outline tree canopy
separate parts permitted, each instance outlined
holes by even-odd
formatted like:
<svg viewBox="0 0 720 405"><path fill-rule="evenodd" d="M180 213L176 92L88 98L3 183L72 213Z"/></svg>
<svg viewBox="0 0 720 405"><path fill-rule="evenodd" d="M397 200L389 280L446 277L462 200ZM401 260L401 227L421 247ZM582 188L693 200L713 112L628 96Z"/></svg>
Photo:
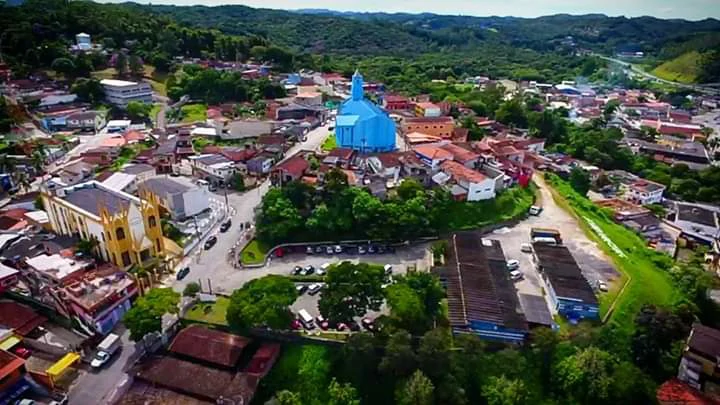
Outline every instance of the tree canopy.
<svg viewBox="0 0 720 405"><path fill-rule="evenodd" d="M180 299L180 294L174 291L170 288L155 288L150 290L147 294L138 298L130 309L125 314L123 318L123 323L127 326L130 331L130 338L135 341L142 339L147 334L153 332L159 332L161 329L161 317L167 313L177 313Z"/></svg>
<svg viewBox="0 0 720 405"><path fill-rule="evenodd" d="M330 268L325 279L326 285L319 302L320 312L327 318L337 322L347 322L356 317L364 316L368 310L379 310L384 298L382 286L386 280L384 270L381 266L364 263L355 264L345 260L336 266Z"/></svg>
<svg viewBox="0 0 720 405"><path fill-rule="evenodd" d="M297 296L294 284L288 278L276 275L269 275L264 277L252 280L247 283L240 289L234 291L231 296L227 312L227 322L233 328L239 330L255 327L267 327L275 329L287 329L293 317L289 307L295 300Z"/></svg>

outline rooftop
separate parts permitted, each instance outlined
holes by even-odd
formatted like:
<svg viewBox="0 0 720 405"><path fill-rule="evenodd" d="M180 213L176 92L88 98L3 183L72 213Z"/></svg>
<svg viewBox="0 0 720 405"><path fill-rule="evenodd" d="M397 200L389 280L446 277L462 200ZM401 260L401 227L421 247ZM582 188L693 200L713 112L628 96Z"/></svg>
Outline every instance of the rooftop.
<svg viewBox="0 0 720 405"><path fill-rule="evenodd" d="M120 172L115 172L106 179L102 181L102 184L113 190L122 190L133 182L137 177L136 175Z"/></svg>
<svg viewBox="0 0 720 405"><path fill-rule="evenodd" d="M31 258L26 258L25 263L32 268L37 271L44 273L49 276L58 280L62 280L76 273L83 271L91 265L91 262L80 259L63 257L59 254L48 255L46 254L42 254Z"/></svg>
<svg viewBox="0 0 720 405"><path fill-rule="evenodd" d="M442 159L452 159L453 155L448 151L437 146L431 145L418 145L413 148L415 152L431 160Z"/></svg>
<svg viewBox="0 0 720 405"><path fill-rule="evenodd" d="M403 119L407 123L433 123L450 124L454 124L454 118L447 116L442 116L438 117L407 117Z"/></svg>
<svg viewBox="0 0 720 405"><path fill-rule="evenodd" d="M452 143L448 143L441 146L441 148L451 153L455 161L462 163L468 162L479 158L481 156L474 152L468 150L462 147Z"/></svg>
<svg viewBox="0 0 720 405"><path fill-rule="evenodd" d="M155 172L155 168L151 165L147 164L132 164L122 168L121 171L123 173L132 174L136 175L147 172Z"/></svg>
<svg viewBox="0 0 720 405"><path fill-rule="evenodd" d="M642 191L651 193L655 191L662 190L666 188L664 185L647 180L643 179L632 184L631 187Z"/></svg>
<svg viewBox="0 0 720 405"><path fill-rule="evenodd" d="M30 333L36 328L44 323L48 319L36 313L36 312L29 307L12 301L0 301L0 326L4 326L13 329L19 335L24 336Z"/></svg>
<svg viewBox="0 0 720 405"><path fill-rule="evenodd" d="M509 278L504 254L499 241L482 239L480 234L473 232L455 233L451 239L451 256L447 265L447 289L450 324L456 328L468 328L471 321L483 321L501 325L507 328L527 330L526 319L518 309L519 304L514 286Z"/></svg>
<svg viewBox="0 0 720 405"><path fill-rule="evenodd" d="M543 273L545 274L557 296L567 298L580 300L585 303L597 304L598 302L590 285L583 275L577 263L567 247L563 246L555 246L537 243L533 247Z"/></svg>
<svg viewBox="0 0 720 405"><path fill-rule="evenodd" d="M526 318L529 323L550 326L553 324L553 319L548 307L546 300L543 296L524 294L518 294L518 298Z"/></svg>
<svg viewBox="0 0 720 405"><path fill-rule="evenodd" d="M690 350L715 361L720 355L720 330L715 329L696 323L695 323L689 336L687 345Z"/></svg>
<svg viewBox="0 0 720 405"><path fill-rule="evenodd" d="M103 85L111 86L116 87L126 87L133 86L139 84L136 82L126 81L122 80L110 79L104 79L99 82Z"/></svg>
<svg viewBox="0 0 720 405"><path fill-rule="evenodd" d="M441 164L441 169L448 174L457 181L459 180L466 181L472 183L480 183L487 180L487 176L477 171L468 168L457 162L453 161L446 161Z"/></svg>
<svg viewBox="0 0 720 405"><path fill-rule="evenodd" d="M661 385L656 392L656 398L659 403L665 405L717 405L719 401L713 400L706 396L700 391L695 389L684 383L676 378L672 378Z"/></svg>
<svg viewBox="0 0 720 405"><path fill-rule="evenodd" d="M114 190L104 187L99 182L92 181L75 186L63 189L65 193L64 197L58 197L79 208L100 217L100 208L104 207L111 215L115 214L128 207L131 203L136 202L136 198L120 191Z"/></svg>
<svg viewBox="0 0 720 405"><path fill-rule="evenodd" d="M677 221L685 221L700 224L705 226L717 228L718 226L716 212L699 206L686 204L677 204Z"/></svg>
<svg viewBox="0 0 720 405"><path fill-rule="evenodd" d="M63 289L71 299L88 310L92 310L98 305L129 287L133 286L134 282L128 274L109 265L95 272L91 273L86 277L81 280L67 286Z"/></svg>
<svg viewBox="0 0 720 405"><path fill-rule="evenodd" d="M278 170L284 171L296 177L298 177L303 174L304 171L308 169L309 164L302 155L294 155L294 156L277 165L275 169Z"/></svg>
<svg viewBox="0 0 720 405"><path fill-rule="evenodd" d="M206 328L198 325L192 325L179 332L169 347L169 351L178 354L202 361L226 367L234 367L237 363L244 348L250 343L249 339L223 332Z"/></svg>
<svg viewBox="0 0 720 405"><path fill-rule="evenodd" d="M191 187L178 181L172 179L160 177L148 179L141 183L140 182L139 188L146 188L161 197L184 193L192 189Z"/></svg>
<svg viewBox="0 0 720 405"><path fill-rule="evenodd" d="M17 369L23 366L25 362L24 360L4 350L0 350L0 381L2 381Z"/></svg>

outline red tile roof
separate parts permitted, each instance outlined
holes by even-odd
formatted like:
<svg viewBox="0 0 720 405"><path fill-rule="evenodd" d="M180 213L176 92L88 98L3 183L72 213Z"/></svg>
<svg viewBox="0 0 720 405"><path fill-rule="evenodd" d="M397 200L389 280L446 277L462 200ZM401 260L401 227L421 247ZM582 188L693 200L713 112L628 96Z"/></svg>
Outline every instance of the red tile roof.
<svg viewBox="0 0 720 405"><path fill-rule="evenodd" d="M427 158L432 160L443 159L449 159L453 158L453 154L448 151L437 146L429 145L420 145L415 147L414 148L415 152L420 154Z"/></svg>
<svg viewBox="0 0 720 405"><path fill-rule="evenodd" d="M276 170L280 170L286 172L294 177L298 178L309 168L309 164L302 155L296 155L281 163L276 166Z"/></svg>
<svg viewBox="0 0 720 405"><path fill-rule="evenodd" d="M450 124L454 123L454 118L447 116L441 116L439 117L408 117L404 119L406 123L435 123Z"/></svg>
<svg viewBox="0 0 720 405"><path fill-rule="evenodd" d="M267 374L272 367L275 361L280 354L281 346L280 344L269 343L267 344L263 344L256 352L251 359L244 371L248 373L256 374L263 376Z"/></svg>
<svg viewBox="0 0 720 405"><path fill-rule="evenodd" d="M386 103L401 103L405 102L405 103L409 101L407 97L402 96L398 95L385 95L384 99Z"/></svg>
<svg viewBox="0 0 720 405"><path fill-rule="evenodd" d="M14 329L17 334L24 336L28 334L33 330L44 323L48 319L38 314L29 307L12 301L2 301L0 304L0 325Z"/></svg>
<svg viewBox="0 0 720 405"><path fill-rule="evenodd" d="M385 168L396 167L401 165L401 159L403 155L402 153L394 152L389 152L385 153L382 153L375 155Z"/></svg>
<svg viewBox="0 0 720 405"><path fill-rule="evenodd" d="M3 380L17 369L23 366L24 360L10 353L0 349L0 381Z"/></svg>
<svg viewBox="0 0 720 405"><path fill-rule="evenodd" d="M463 164L470 161L477 159L480 157L478 154L468 150L455 144L449 143L440 147L449 152L453 155L454 160Z"/></svg>
<svg viewBox="0 0 720 405"><path fill-rule="evenodd" d="M285 140L283 135L262 135L258 137L257 144L262 145L280 145L284 144Z"/></svg>
<svg viewBox="0 0 720 405"><path fill-rule="evenodd" d="M706 396L701 392L680 381L676 378L672 378L661 385L656 392L656 400L662 405L718 405L720 402L712 399Z"/></svg>
<svg viewBox="0 0 720 405"><path fill-rule="evenodd" d="M343 160L349 161L351 158L354 152L352 149L346 148L336 148L329 152L328 156L332 157L336 157Z"/></svg>
<svg viewBox="0 0 720 405"><path fill-rule="evenodd" d="M447 161L441 164L441 169L447 174L457 181L458 180L463 180L472 183L480 183L486 180L488 178L481 173L474 170L468 168L459 163L452 161Z"/></svg>
<svg viewBox="0 0 720 405"><path fill-rule="evenodd" d="M234 162L244 162L250 159L255 156L258 152L256 150L247 148L224 148L219 152L228 159Z"/></svg>
<svg viewBox="0 0 720 405"><path fill-rule="evenodd" d="M132 130L127 132L123 135L123 137L127 143L134 142L144 141L146 139L146 135L138 131Z"/></svg>
<svg viewBox="0 0 720 405"><path fill-rule="evenodd" d="M243 349L250 343L249 339L235 335L210 329L197 325L192 325L180 331L169 347L169 351L178 354L226 367L232 367L236 365L238 361Z"/></svg>

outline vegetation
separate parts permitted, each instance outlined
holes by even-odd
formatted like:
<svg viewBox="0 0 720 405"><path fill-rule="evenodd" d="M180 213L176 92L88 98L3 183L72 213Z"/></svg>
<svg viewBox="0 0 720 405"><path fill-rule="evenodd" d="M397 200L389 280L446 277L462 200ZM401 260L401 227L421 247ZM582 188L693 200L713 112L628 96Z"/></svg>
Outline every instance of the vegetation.
<svg viewBox="0 0 720 405"><path fill-rule="evenodd" d="M230 304L230 299L223 296L217 296L217 300L212 303L207 303L199 302L195 304L185 313L184 318L191 321L196 321L211 324L224 326L228 325L227 318L226 320L228 308Z"/></svg>
<svg viewBox="0 0 720 405"><path fill-rule="evenodd" d="M138 341L143 338L146 334L161 331L161 317L167 313L177 313L180 299L180 294L176 293L170 288L155 288L150 290L147 294L138 298L134 303L131 309L126 312L123 318L123 322L130 331L130 338L134 341Z"/></svg>
<svg viewBox="0 0 720 405"><path fill-rule="evenodd" d="M382 286L385 282L385 274L382 266L363 263L356 264L346 261L330 268L325 279L326 285L319 301L319 310L326 318L338 322L349 322L355 318L364 316L369 310L378 311L383 303L384 297Z"/></svg>
<svg viewBox="0 0 720 405"><path fill-rule="evenodd" d="M266 78L255 80L245 80L239 72L222 72L211 69L205 69L196 65L186 65L177 75L169 78L167 82L168 90L168 96L174 99L179 99L182 95L187 95L194 100L202 100L208 104L215 104L228 101L243 102L257 102L262 100L282 97L286 95L284 87L271 82ZM205 119L205 109L203 109L201 121ZM183 108L190 106L186 104Z"/></svg>
<svg viewBox="0 0 720 405"><path fill-rule="evenodd" d="M697 80L699 75L702 74L700 61L703 55L696 51L692 51L681 55L660 65L653 69L651 73L663 79L673 81L684 83L695 83Z"/></svg>
<svg viewBox="0 0 720 405"><path fill-rule="evenodd" d="M201 286L196 282L189 282L185 287L183 291L183 296L194 296L200 292L201 292Z"/></svg>
<svg viewBox="0 0 720 405"><path fill-rule="evenodd" d="M268 245L257 239L254 239L247 244L247 246L241 251L241 263L244 265L251 265L264 263L265 257L268 251L269 247Z"/></svg>
<svg viewBox="0 0 720 405"><path fill-rule="evenodd" d="M334 133L331 133L323 142L321 146L321 150L325 152L327 152L331 151L336 148L337 148L337 140Z"/></svg>
<svg viewBox="0 0 720 405"><path fill-rule="evenodd" d="M276 275L270 275L247 282L242 288L234 291L230 299L230 304L227 310L227 323L236 330L243 330L253 327L264 327L283 330L287 329L293 317L288 307L298 298L294 283L285 277Z"/></svg>
<svg viewBox="0 0 720 405"><path fill-rule="evenodd" d="M182 122L205 122L206 119L207 105L201 104L186 104L181 107L181 112Z"/></svg>

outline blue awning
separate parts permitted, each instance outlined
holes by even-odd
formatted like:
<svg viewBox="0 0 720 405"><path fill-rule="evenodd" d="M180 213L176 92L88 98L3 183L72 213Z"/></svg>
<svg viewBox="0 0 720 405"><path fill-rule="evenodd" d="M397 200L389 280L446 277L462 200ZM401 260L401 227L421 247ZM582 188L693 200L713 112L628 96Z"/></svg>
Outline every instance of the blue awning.
<svg viewBox="0 0 720 405"><path fill-rule="evenodd" d="M0 405L8 405L15 402L20 398L23 393L30 389L29 383L22 379L0 394Z"/></svg>

